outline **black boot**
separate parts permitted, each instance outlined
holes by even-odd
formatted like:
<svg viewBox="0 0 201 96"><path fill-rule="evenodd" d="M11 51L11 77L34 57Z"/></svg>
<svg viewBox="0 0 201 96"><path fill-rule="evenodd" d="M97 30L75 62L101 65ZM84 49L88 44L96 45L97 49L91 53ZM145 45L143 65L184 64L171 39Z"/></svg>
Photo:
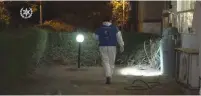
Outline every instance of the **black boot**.
<svg viewBox="0 0 201 96"><path fill-rule="evenodd" d="M110 77L106 77L106 84L111 84L111 78Z"/></svg>

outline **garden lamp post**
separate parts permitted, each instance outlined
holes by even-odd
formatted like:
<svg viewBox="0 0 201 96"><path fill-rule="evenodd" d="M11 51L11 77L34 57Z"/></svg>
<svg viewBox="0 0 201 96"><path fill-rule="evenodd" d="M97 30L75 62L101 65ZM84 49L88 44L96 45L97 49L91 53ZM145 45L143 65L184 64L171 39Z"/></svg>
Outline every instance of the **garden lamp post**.
<svg viewBox="0 0 201 96"><path fill-rule="evenodd" d="M125 15L125 0L122 0L123 5L122 8L123 8L122 15L122 33L124 30L124 25L125 21L124 23L125 19L124 21Z"/></svg>
<svg viewBox="0 0 201 96"><path fill-rule="evenodd" d="M40 23L42 26L42 1L40 0Z"/></svg>
<svg viewBox="0 0 201 96"><path fill-rule="evenodd" d="M80 58L81 48L81 44L84 40L84 36L82 34L78 34L76 37L76 41L79 43L78 50L78 68L80 68Z"/></svg>

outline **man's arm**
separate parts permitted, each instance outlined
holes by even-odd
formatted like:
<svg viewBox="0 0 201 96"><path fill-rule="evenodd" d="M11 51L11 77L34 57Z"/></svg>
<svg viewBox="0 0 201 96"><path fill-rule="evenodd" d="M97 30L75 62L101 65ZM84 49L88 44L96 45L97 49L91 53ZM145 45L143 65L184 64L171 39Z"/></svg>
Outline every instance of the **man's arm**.
<svg viewBox="0 0 201 96"><path fill-rule="evenodd" d="M118 31L116 35L117 36L117 40L120 46L120 52L122 53L124 50L124 42L122 36L121 31Z"/></svg>
<svg viewBox="0 0 201 96"><path fill-rule="evenodd" d="M97 34L95 33L93 33L93 38L96 40L100 39L99 38Z"/></svg>
<svg viewBox="0 0 201 96"><path fill-rule="evenodd" d="M99 40L99 36L97 35L98 31L97 29L95 33L93 33L93 37L95 40Z"/></svg>
<svg viewBox="0 0 201 96"><path fill-rule="evenodd" d="M120 46L120 47L124 47L124 42L122 36L121 31L118 31L116 35L117 37L117 41Z"/></svg>

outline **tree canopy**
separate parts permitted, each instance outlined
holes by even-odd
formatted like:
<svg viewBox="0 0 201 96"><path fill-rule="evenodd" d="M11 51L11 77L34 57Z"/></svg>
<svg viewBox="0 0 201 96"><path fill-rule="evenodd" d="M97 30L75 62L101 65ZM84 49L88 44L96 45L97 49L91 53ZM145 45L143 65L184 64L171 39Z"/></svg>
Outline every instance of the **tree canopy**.
<svg viewBox="0 0 201 96"><path fill-rule="evenodd" d="M9 24L10 16L7 9L6 10L5 5L3 1L0 1L0 20L2 23Z"/></svg>
<svg viewBox="0 0 201 96"><path fill-rule="evenodd" d="M123 21L124 23L125 24L128 20L130 7L130 3L128 1L122 0L118 1L120 0L112 0L110 4L112 7L112 14L116 24L120 26L120 24L121 26ZM123 16L124 13L124 18ZM124 3L124 7L123 5Z"/></svg>
<svg viewBox="0 0 201 96"><path fill-rule="evenodd" d="M53 1L51 2L47 2L43 1L42 3L42 7L43 21L57 20L65 22L65 23L73 26L80 27L88 29L94 29L100 25L104 16L108 15L112 15L112 11L111 6L110 6L107 4L111 2L107 2L109 1L103 2L104 1L98 2L88 2L84 1L76 2L72 2L68 1L68 2L61 1L57 2ZM18 26L20 21L21 26L22 25L27 25L32 24L31 27L34 23L35 25L39 24L40 16L40 5L39 7L40 2L32 1L20 1L16 2L10 1L2 1L0 7L0 14L4 14L2 15L1 15L0 19L4 19L5 21L9 21L14 25ZM19 13L19 11L23 6L27 7L31 7L34 13L30 19L25 19L27 20L22 19Z"/></svg>

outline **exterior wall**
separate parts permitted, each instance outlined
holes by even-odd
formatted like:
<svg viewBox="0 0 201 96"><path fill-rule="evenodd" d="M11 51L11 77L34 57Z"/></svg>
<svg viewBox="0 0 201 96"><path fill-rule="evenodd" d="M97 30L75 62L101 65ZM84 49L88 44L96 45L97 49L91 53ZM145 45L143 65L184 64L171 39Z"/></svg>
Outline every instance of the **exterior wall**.
<svg viewBox="0 0 201 96"><path fill-rule="evenodd" d="M185 33L187 32L184 32L184 33L181 33L182 43L183 44L181 44L183 48L193 48L198 49L198 45L197 34L183 34ZM171 5L172 3L172 12L176 13L177 11L177 1L172 1ZM184 30L187 31L189 30ZM176 21L175 19L174 21Z"/></svg>
<svg viewBox="0 0 201 96"><path fill-rule="evenodd" d="M193 56L192 58L192 62L191 64L189 81L190 85L194 87L198 87L199 85L199 67L198 60L198 56ZM197 34L187 34L186 32L182 33L181 31L180 35L181 33L181 47L184 48L188 48L199 49ZM177 3L176 1L172 1L172 12L176 13L177 11ZM182 59L183 55L182 55L180 59ZM181 72L181 74L183 73L185 72ZM184 30L187 31L189 30ZM177 23L176 21L175 23Z"/></svg>
<svg viewBox="0 0 201 96"><path fill-rule="evenodd" d="M149 22L151 23L147 22L148 23L144 22L143 25L143 32L145 33L149 33L160 34L161 28L161 22Z"/></svg>
<svg viewBox="0 0 201 96"><path fill-rule="evenodd" d="M144 1L144 14L143 19L144 17L144 22L149 21L151 22L152 20L155 21L161 20L162 11L164 8L165 1Z"/></svg>
<svg viewBox="0 0 201 96"><path fill-rule="evenodd" d="M182 43L181 44L183 48L191 48L198 49L199 47L198 42L197 38L198 39L196 34L181 34L181 37L182 41L181 39Z"/></svg>
<svg viewBox="0 0 201 96"><path fill-rule="evenodd" d="M140 15L140 21L139 19L141 27L141 28L140 32L151 33L160 34L161 28L161 18L162 10L164 9L165 1L140 1L139 4L139 12L141 12Z"/></svg>
<svg viewBox="0 0 201 96"><path fill-rule="evenodd" d="M138 6L138 15L139 13L138 17L139 16L138 20L139 18L138 22L140 23L138 25L139 29L138 27L139 30L137 31L142 32L143 32L143 27L142 29L143 25L143 23L144 17L143 19L144 13L144 7L145 1L139 1Z"/></svg>

